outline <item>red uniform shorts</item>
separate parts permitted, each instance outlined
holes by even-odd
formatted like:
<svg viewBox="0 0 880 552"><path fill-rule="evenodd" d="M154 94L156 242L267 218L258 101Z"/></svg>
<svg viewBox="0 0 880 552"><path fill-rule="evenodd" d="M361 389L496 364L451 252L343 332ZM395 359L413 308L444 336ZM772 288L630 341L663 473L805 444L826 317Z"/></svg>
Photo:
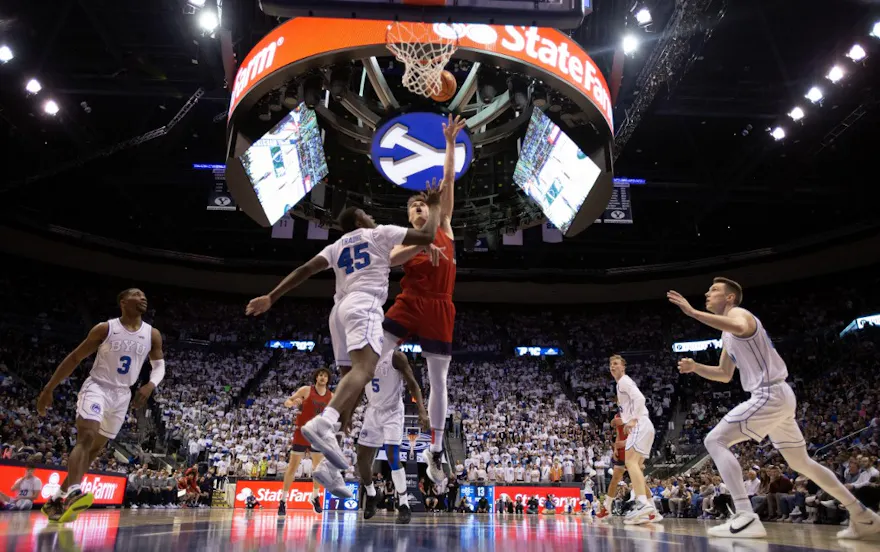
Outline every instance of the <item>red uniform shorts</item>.
<svg viewBox="0 0 880 552"><path fill-rule="evenodd" d="M414 334L419 337L423 352L450 356L452 352L452 344L455 314L455 307L450 297L445 294L437 297L430 297L399 294L391 308L386 312L383 326L385 330L402 339Z"/></svg>
<svg viewBox="0 0 880 552"><path fill-rule="evenodd" d="M306 439L298 427L295 431L294 436L292 443L294 452L305 452L306 450L310 450L311 446L310 442Z"/></svg>

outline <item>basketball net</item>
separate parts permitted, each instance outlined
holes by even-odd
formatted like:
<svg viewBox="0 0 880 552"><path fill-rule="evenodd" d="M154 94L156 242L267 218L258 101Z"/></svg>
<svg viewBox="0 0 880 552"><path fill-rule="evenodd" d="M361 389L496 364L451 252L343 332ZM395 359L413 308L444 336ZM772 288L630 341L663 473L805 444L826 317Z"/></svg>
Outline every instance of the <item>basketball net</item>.
<svg viewBox="0 0 880 552"><path fill-rule="evenodd" d="M459 42L458 38L453 39L443 38L434 33L431 25L422 23L393 22L386 29L386 46L405 67L402 82L405 87L412 92L426 97L437 96L442 90L441 73L453 54L457 50Z"/></svg>
<svg viewBox="0 0 880 552"><path fill-rule="evenodd" d="M415 449L415 444L419 434L409 433L407 437L409 441L409 448L411 453L414 453Z"/></svg>

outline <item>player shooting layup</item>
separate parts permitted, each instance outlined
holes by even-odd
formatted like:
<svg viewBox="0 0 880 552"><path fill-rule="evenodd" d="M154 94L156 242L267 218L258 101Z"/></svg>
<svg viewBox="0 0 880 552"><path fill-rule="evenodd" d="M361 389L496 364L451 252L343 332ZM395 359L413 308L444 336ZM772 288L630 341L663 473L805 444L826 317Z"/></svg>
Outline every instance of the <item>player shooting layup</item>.
<svg viewBox="0 0 880 552"><path fill-rule="evenodd" d="M421 229L409 229L388 225L379 225L361 209L350 207L343 210L338 220L344 235L309 261L292 272L269 294L251 300L246 309L248 316L265 313L280 297L320 271L333 267L336 278L336 292L329 322L332 343L337 366L351 366L351 370L343 376L329 404L322 413L300 428L314 450L324 453L325 459L313 472L313 476L336 496L351 497L339 472L329 468L328 462L339 470L348 469L348 462L335 437L340 414L350 415L368 382L373 379L379 358L389 354L397 346L394 336L382 334L383 306L387 298L392 248L398 245L428 246L434 241L439 223L439 194L431 189L426 195L426 202L433 212Z"/></svg>
<svg viewBox="0 0 880 552"><path fill-rule="evenodd" d="M768 435L791 468L811 480L841 503L849 511L851 518L849 526L836 534L839 539L858 539L880 532L880 516L867 509L843 485L832 472L808 456L805 441L795 418L797 408L796 397L786 380L788 376L787 366L775 348L759 319L750 312L740 307L743 295L741 286L732 280L717 277L705 295L707 312L695 310L682 295L674 291L667 292L667 298L688 316L722 332L723 348L718 366L706 366L688 358L679 360L679 372L695 373L709 380L727 383L732 379L734 370L738 368L743 389L751 393L751 399L731 409L705 439L705 445L733 498L736 512L730 521L709 530L710 537L759 538L766 536L766 531L747 496L740 466L729 446L751 439L760 442Z"/></svg>
<svg viewBox="0 0 880 552"><path fill-rule="evenodd" d="M626 361L619 355L612 355L610 359L610 371L617 383L618 402L622 410L621 415L624 431L627 435L625 447L625 465L630 477L636 496L636 503L626 516L624 524L640 524L661 521L662 519L653 504L643 471L644 461L649 457L655 434L655 430L648 414L645 398L633 380L625 374Z"/></svg>
<svg viewBox="0 0 880 552"><path fill-rule="evenodd" d="M52 403L54 389L69 376L84 359L97 352L90 374L84 382L78 395L76 424L77 434L76 444L70 454L67 467L68 473L60 488L42 509L50 520L64 523L75 520L79 512L90 507L94 499L92 493L81 493L80 483L94 459L99 455L107 441L116 437L124 422L131 398L130 387L137 382L144 362L149 355L151 367L150 381L139 388L134 400L134 407L143 406L165 375L161 333L141 319L147 308L147 300L142 290L131 288L120 293L117 298L122 316L94 326L84 341L64 359L38 397L37 408L39 416L45 416L47 409Z"/></svg>
<svg viewBox="0 0 880 552"><path fill-rule="evenodd" d="M429 409L432 437L429 452L426 456L429 477L439 485L445 478L442 463L443 432L445 427L448 401L447 378L451 357L455 309L452 299L456 270L454 248L454 236L451 225L454 202L455 167L455 138L466 125L466 120L451 115L443 128L446 144L443 178L440 187L440 230L428 251L423 247L397 247L391 256L392 267L403 263L405 275L401 281L401 292L386 314L383 328L400 341L411 335L418 335L427 364L430 386ZM427 204L425 194L418 194L408 199L408 215L410 223L416 228L424 228L430 215L434 214L435 208Z"/></svg>
<svg viewBox="0 0 880 552"><path fill-rule="evenodd" d="M364 519L370 519L376 514L378 496L372 481L372 467L378 449L384 446L388 462L392 471L392 478L399 502L397 523L406 524L410 522L411 516L405 470L400 461L400 447L404 433L405 410L402 395L404 383L418 406L420 423L426 431L429 425L428 415L424 407L421 391L405 355L395 350L391 359L383 357L378 364L374 378L367 385L365 390L369 401L364 417L363 425L358 440L357 462L359 474L367 495L364 513Z"/></svg>
<svg viewBox="0 0 880 552"><path fill-rule="evenodd" d="M294 435L288 465L283 478L282 498L279 502L278 516L285 516L289 490L293 482L296 471L306 451L311 449L311 445L301 432L301 427L316 416L320 415L333 397L327 386L331 375L329 369L321 368L314 373L314 385L301 387L283 404L289 408L300 408L300 412L296 419L296 429ZM313 478L313 489L310 497L310 501L316 513L321 513L322 509L318 481ZM311 456L315 466L321 463L323 456L315 451L311 451Z"/></svg>

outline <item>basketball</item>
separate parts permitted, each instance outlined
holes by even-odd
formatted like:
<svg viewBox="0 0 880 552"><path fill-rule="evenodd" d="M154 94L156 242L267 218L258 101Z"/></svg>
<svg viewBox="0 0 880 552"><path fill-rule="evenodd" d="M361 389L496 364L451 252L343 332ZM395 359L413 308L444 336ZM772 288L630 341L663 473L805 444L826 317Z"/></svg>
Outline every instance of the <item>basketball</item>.
<svg viewBox="0 0 880 552"><path fill-rule="evenodd" d="M453 97L457 90L457 83L455 77L449 71L443 70L441 73L441 89L439 93L430 97L437 102L444 102L449 100Z"/></svg>

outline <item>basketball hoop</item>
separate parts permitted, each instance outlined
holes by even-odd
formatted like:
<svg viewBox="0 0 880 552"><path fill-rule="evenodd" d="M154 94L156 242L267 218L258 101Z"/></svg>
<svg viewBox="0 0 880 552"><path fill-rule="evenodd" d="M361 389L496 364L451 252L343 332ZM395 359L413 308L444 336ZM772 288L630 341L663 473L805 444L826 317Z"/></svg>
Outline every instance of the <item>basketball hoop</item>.
<svg viewBox="0 0 880 552"><path fill-rule="evenodd" d="M451 39L441 37L434 33L431 25L422 23L395 22L388 25L386 32L386 46L400 62L406 64L402 80L403 85L412 92L426 97L437 96L442 90L441 73L453 54L457 50L459 43L458 37Z"/></svg>

